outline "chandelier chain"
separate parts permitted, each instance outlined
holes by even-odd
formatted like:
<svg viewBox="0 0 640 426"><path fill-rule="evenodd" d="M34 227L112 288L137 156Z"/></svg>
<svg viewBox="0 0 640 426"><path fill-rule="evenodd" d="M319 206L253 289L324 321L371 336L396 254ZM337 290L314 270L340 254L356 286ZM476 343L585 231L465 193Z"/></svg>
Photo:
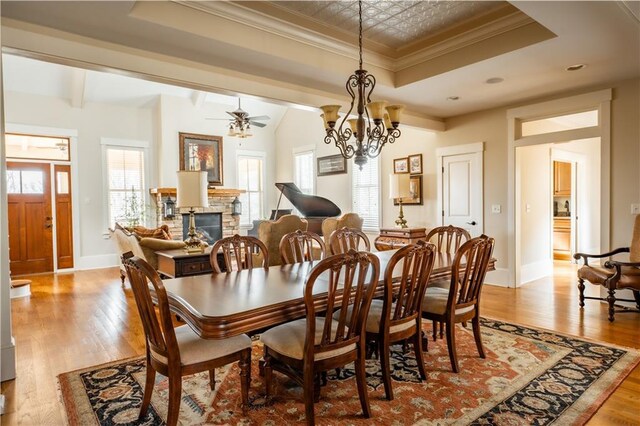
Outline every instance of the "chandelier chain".
<svg viewBox="0 0 640 426"><path fill-rule="evenodd" d="M359 69L363 69L363 62L362 35L363 29L362 31L363 26L362 11L362 0L358 0L359 10Z"/></svg>

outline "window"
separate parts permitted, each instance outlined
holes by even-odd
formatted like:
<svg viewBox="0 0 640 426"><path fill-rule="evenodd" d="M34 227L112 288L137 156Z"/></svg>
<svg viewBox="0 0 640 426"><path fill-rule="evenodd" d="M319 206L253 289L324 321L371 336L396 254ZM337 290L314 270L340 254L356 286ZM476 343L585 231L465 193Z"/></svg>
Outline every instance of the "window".
<svg viewBox="0 0 640 426"><path fill-rule="evenodd" d="M315 191L314 178L315 173L314 162L314 150L294 153L294 182L296 185L303 193L313 195Z"/></svg>
<svg viewBox="0 0 640 426"><path fill-rule="evenodd" d="M240 200L242 204L242 212L240 224L244 226L251 225L253 221L263 218L263 200L264 196L263 181L263 172L264 156L247 156L243 155L238 157L238 184L239 188L247 192L240 194Z"/></svg>
<svg viewBox="0 0 640 426"><path fill-rule="evenodd" d="M109 147L106 150L107 181L108 189L108 214L109 226L113 226L115 222L129 226L135 226L144 223L145 191L144 149L137 148Z"/></svg>
<svg viewBox="0 0 640 426"><path fill-rule="evenodd" d="M379 160L377 159L369 159L367 163L363 166L361 171L357 166L353 166L352 183L352 195L353 211L364 219L363 229L370 230L379 230L380 205Z"/></svg>
<svg viewBox="0 0 640 426"><path fill-rule="evenodd" d="M14 134L6 133L5 138L6 158L32 159L70 161L69 150L70 143L68 138Z"/></svg>

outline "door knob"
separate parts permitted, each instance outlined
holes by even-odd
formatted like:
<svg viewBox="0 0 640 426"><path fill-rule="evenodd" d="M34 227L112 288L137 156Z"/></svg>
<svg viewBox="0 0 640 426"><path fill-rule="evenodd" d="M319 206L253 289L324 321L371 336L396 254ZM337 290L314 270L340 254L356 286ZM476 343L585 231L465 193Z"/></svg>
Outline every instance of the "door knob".
<svg viewBox="0 0 640 426"><path fill-rule="evenodd" d="M475 221L471 221L473 222L467 222L467 224L474 226L478 223Z"/></svg>

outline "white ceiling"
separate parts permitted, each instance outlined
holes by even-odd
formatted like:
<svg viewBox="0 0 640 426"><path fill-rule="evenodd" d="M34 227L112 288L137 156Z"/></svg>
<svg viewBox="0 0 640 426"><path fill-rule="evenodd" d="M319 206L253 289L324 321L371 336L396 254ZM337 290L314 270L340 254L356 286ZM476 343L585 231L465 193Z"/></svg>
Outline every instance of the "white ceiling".
<svg viewBox="0 0 640 426"><path fill-rule="evenodd" d="M395 85L392 79L379 79L374 98L406 104L412 112L429 116L448 117L493 107L516 104L557 93L602 86L611 82L640 77L640 26L637 1L513 1L514 6L553 33L556 37L485 59L471 60L469 64L402 86ZM237 17L233 19L208 11L198 10L196 2L58 2L54 1L36 2L3 2L3 17L29 22L131 47L225 68L231 70L323 91L332 96L344 96L344 83L349 75L330 53L310 57L276 49L265 42L266 38L246 39L255 28ZM208 20L225 21L233 23L231 33L216 33L215 26L207 25ZM588 64L585 69L575 72L566 72L565 67L578 63ZM503 83L491 85L484 82L491 77L505 78ZM158 8L173 8L184 17L162 12ZM481 42L469 46L469 58L475 57L473 47L481 48ZM202 18L198 27L193 19L194 14ZM365 63L374 56L365 52ZM459 96L459 101L446 100L451 96ZM309 47L301 39L298 47ZM354 57L351 70L358 66ZM223 2L230 7L236 7L235 3ZM61 84L70 84L62 79Z"/></svg>
<svg viewBox="0 0 640 426"><path fill-rule="evenodd" d="M5 91L31 94L59 98L71 101L73 80L79 78L77 73L85 73L83 103L94 102L141 108L154 106L159 95L164 95L193 100L197 97L197 91L190 89L114 74L80 69L3 53L3 78ZM269 115L272 119L266 122L268 126L277 126L287 108L283 106L270 103L251 98L242 98L242 107L253 116L262 115ZM229 111L236 110L238 103L237 97L211 93L205 93L204 103L222 105ZM226 114L219 117L227 119Z"/></svg>

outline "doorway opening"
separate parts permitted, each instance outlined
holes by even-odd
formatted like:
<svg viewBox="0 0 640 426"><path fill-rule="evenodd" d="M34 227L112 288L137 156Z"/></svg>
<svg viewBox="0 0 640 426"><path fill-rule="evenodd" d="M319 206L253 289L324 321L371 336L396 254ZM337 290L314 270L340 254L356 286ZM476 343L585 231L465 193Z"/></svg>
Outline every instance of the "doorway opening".
<svg viewBox="0 0 640 426"><path fill-rule="evenodd" d="M10 268L12 277L32 274L52 272L74 267L71 180L71 166L69 150L70 140L66 138L15 134L8 133L4 136L7 156L7 188L10 256Z"/></svg>

